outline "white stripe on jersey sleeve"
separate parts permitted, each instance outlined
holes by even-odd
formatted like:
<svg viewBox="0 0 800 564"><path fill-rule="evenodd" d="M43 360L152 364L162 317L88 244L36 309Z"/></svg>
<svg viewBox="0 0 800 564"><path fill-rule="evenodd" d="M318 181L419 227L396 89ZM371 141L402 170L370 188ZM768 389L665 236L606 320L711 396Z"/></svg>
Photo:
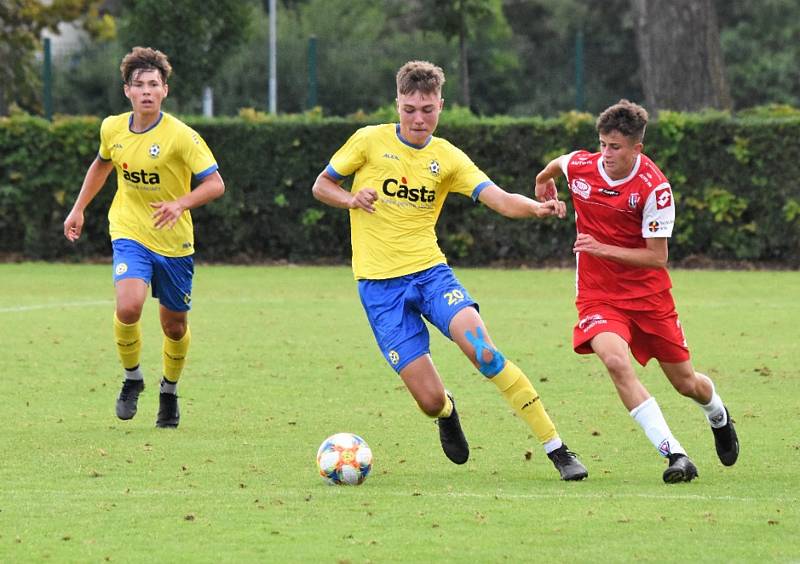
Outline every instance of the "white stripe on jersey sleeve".
<svg viewBox="0 0 800 564"><path fill-rule="evenodd" d="M675 219L675 212L674 201L669 183L665 182L656 187L649 195L644 205L642 221L642 238L656 238L671 237ZM656 199L656 194L666 188L669 190L670 198L669 205L659 209Z"/></svg>

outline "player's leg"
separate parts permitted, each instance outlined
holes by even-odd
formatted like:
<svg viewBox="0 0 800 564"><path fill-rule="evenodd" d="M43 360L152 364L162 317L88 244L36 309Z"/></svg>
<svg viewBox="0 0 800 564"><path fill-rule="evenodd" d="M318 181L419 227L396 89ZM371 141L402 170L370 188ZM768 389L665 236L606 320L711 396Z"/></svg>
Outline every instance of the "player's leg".
<svg viewBox="0 0 800 564"><path fill-rule="evenodd" d="M113 323L115 341L117 352L124 370L124 379L115 407L117 416L124 420L132 419L137 412L139 395L144 390L144 379L140 364L140 357L142 342L140 317L147 294L148 283L152 274L152 268L147 255L142 250L138 243L123 239L112 242L113 252L115 295L115 311Z"/></svg>
<svg viewBox="0 0 800 564"><path fill-rule="evenodd" d="M423 413L437 420L442 449L450 460L458 464L466 462L469 455L469 447L460 425L460 421L451 395L446 392L430 357L428 330L420 316L419 304L422 298L417 285L419 274L384 280L360 280L358 284L359 296L377 343L386 361L401 378Z"/></svg>
<svg viewBox="0 0 800 564"><path fill-rule="evenodd" d="M503 397L525 423L529 426L560 473L562 480L581 480L588 476L587 470L561 440L535 389L528 378L517 365L506 359L493 343L479 313L475 307L469 306L462 309L452 317L448 330L451 337L480 372L494 383Z"/></svg>
<svg viewBox="0 0 800 564"><path fill-rule="evenodd" d="M614 384L620 398L633 419L637 422L660 455L669 459L669 465L663 476L664 481L668 483L690 481L698 475L696 469L679 442L672 433L655 398L651 396L637 376L630 359L628 342L620 335L613 332L606 331L595 334L589 343L592 349L604 364Z"/></svg>
<svg viewBox="0 0 800 564"><path fill-rule="evenodd" d="M157 255L153 278L153 293L160 301L159 314L163 334L162 349L162 364L163 370L159 398L159 410L156 422L156 427L167 428L174 428L179 425L180 413L178 402L177 385L183 371L191 342L191 333L188 323L188 312L191 307L191 294L194 269L192 257L165 257Z"/></svg>
<svg viewBox="0 0 800 564"><path fill-rule="evenodd" d="M461 427L460 420L452 394L446 391L429 354L423 354L410 362L399 371L399 375L419 407L428 417L435 418L439 429L440 441L442 448L449 460L457 464L466 463L469 457L469 445Z"/></svg>
<svg viewBox="0 0 800 564"><path fill-rule="evenodd" d="M721 462L728 467L736 463L739 452L739 443L735 428L728 411L720 397L716 392L714 384L708 376L695 371L690 360L674 363L659 361L661 368L675 389L681 394L694 400L699 406L705 415L714 435L716 451Z"/></svg>

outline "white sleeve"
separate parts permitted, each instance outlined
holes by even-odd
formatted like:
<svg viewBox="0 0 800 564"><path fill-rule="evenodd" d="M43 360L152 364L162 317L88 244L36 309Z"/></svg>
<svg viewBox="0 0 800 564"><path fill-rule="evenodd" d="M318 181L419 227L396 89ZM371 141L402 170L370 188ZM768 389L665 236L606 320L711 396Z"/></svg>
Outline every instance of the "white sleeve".
<svg viewBox="0 0 800 564"><path fill-rule="evenodd" d="M561 168L565 178L569 181L568 170L568 166L573 157L578 151L577 150L562 156L560 164L561 164Z"/></svg>
<svg viewBox="0 0 800 564"><path fill-rule="evenodd" d="M669 184L665 182L654 189L648 197L644 205L642 221L642 238L656 238L671 237L675 219L675 210L672 192Z"/></svg>

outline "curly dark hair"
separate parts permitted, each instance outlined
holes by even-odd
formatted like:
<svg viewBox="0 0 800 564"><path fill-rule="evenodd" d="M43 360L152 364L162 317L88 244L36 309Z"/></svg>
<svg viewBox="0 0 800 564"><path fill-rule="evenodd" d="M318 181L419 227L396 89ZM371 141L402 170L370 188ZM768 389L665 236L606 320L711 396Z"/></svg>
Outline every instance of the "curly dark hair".
<svg viewBox="0 0 800 564"><path fill-rule="evenodd" d="M626 99L621 99L620 101L603 111L598 118L596 122L596 128L599 133L607 134L613 131L617 131L626 137L631 138L640 143L643 141L645 130L648 120L648 112L641 106Z"/></svg>
<svg viewBox="0 0 800 564"><path fill-rule="evenodd" d="M172 72L172 68L166 55L162 52L153 48L137 46L132 49L123 59L120 66L123 82L127 85L140 71L153 70L157 70L161 76L163 82L166 84L168 79Z"/></svg>

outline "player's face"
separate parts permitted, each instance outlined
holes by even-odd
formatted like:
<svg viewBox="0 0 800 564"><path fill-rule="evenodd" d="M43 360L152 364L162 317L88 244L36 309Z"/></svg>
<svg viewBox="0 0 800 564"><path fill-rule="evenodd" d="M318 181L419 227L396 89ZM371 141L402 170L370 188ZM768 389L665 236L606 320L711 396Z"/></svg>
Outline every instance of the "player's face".
<svg viewBox="0 0 800 564"><path fill-rule="evenodd" d="M600 145L600 149L603 159L603 166L607 175L614 180L625 178L631 171L637 157L641 152L643 145L631 138L623 135L619 132L615 130L606 134L600 133L599 137Z"/></svg>
<svg viewBox="0 0 800 564"><path fill-rule="evenodd" d="M401 136L414 145L422 145L435 130L437 126L439 117L444 101L439 93L432 93L426 94L418 91L408 94L397 94L397 101Z"/></svg>
<svg viewBox="0 0 800 564"><path fill-rule="evenodd" d="M124 84L124 90L126 97L130 99L134 113L141 116L148 116L160 112L163 99L168 95L168 87L163 81L160 72L156 70L140 70L133 73L128 84Z"/></svg>

